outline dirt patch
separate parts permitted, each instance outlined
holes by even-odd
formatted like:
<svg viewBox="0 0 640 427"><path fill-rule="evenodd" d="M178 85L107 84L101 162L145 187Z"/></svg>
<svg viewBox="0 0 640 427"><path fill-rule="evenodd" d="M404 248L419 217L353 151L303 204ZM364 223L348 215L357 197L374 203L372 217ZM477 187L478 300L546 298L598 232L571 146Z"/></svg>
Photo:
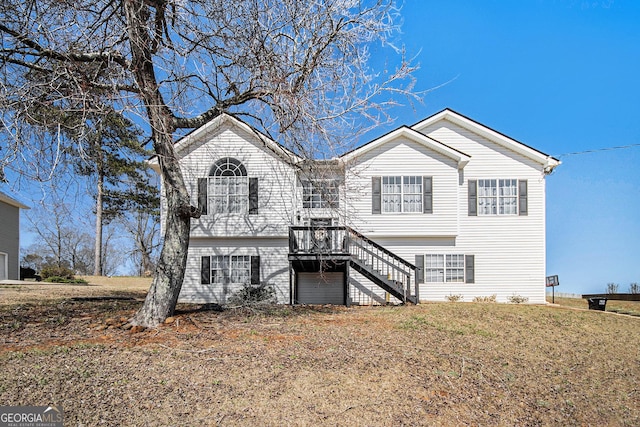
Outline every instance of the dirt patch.
<svg viewBox="0 0 640 427"><path fill-rule="evenodd" d="M0 400L6 405L62 404L69 425L547 425L640 425L640 319L603 313L536 306L459 303L424 304L413 307L269 307L262 310L201 310L199 306L181 306L171 322L158 328L134 333L121 327L121 321L133 315L141 302L124 300L96 301L62 300L13 304L0 307L0 363L4 369L0 382Z"/></svg>

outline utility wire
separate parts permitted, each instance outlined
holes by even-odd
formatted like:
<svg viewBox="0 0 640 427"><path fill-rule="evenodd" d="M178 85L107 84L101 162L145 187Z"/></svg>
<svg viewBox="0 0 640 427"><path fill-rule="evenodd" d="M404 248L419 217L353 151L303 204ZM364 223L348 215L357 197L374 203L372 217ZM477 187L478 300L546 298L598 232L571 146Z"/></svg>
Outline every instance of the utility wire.
<svg viewBox="0 0 640 427"><path fill-rule="evenodd" d="M605 147L603 148L574 152L566 153L558 155L555 155L552 157L559 158L576 155L587 154L605 151L610 151L615 150L632 148L636 147L640 147L640 143L631 144L622 146Z"/></svg>

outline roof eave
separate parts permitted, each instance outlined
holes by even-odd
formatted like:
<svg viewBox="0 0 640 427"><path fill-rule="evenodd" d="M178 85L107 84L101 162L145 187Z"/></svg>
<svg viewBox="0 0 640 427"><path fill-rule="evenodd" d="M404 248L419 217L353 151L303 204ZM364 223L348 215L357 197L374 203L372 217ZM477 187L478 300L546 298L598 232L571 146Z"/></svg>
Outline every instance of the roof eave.
<svg viewBox="0 0 640 427"><path fill-rule="evenodd" d="M13 198L6 194L2 192L0 192L0 201L20 209L30 209L30 207Z"/></svg>

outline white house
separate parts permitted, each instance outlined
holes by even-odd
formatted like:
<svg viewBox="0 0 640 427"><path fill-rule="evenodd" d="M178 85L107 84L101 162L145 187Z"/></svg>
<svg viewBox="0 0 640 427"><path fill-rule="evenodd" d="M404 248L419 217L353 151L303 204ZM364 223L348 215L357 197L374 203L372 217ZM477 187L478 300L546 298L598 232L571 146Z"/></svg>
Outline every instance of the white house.
<svg viewBox="0 0 640 427"><path fill-rule="evenodd" d="M175 143L193 203L203 209L203 215L192 223L187 269L179 301L221 304L244 286L271 285L280 303L363 304L393 302L444 301L448 295L461 295L467 302L476 297L495 295L501 303L516 295L529 298L530 303L545 303L545 177L561 162L451 110L446 109L410 127L403 126L337 158L318 162L301 159L239 120L224 114Z"/></svg>

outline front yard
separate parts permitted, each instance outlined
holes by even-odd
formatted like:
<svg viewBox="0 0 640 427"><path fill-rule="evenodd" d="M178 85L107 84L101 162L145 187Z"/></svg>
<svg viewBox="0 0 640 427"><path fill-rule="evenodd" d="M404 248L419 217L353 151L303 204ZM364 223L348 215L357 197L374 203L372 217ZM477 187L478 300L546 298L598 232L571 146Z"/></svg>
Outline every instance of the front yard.
<svg viewBox="0 0 640 427"><path fill-rule="evenodd" d="M197 306L183 306L171 321L157 329L138 332L119 328L140 304L138 299L98 300L40 299L32 294L31 300L0 300L0 368L0 400L5 405L63 405L68 425L461 425L640 425L640 318L557 307L462 303L431 303L405 307L269 307L261 310L243 309L210 312ZM116 295L138 297L145 293L129 289L120 293Z"/></svg>

